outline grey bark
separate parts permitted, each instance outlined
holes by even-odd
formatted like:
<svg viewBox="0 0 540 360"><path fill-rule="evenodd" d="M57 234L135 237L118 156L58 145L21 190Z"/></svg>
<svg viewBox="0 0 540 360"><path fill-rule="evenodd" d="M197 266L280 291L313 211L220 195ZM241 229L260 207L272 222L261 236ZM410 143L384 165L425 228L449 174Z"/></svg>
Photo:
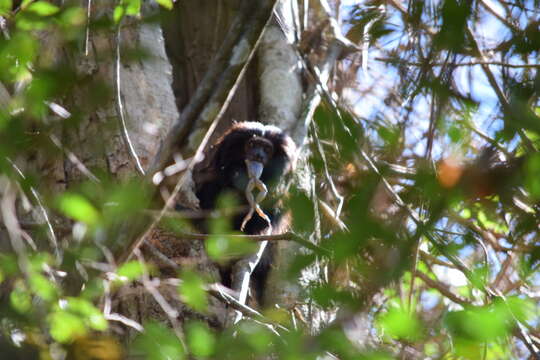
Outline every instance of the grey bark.
<svg viewBox="0 0 540 360"><path fill-rule="evenodd" d="M259 78L260 96L259 115L262 121L266 123L274 124L287 131L294 127L300 114L302 102L302 85L300 76L299 59L292 45L288 42L284 31L277 25L271 25L267 29L261 42L258 55L259 63Z"/></svg>
<svg viewBox="0 0 540 360"><path fill-rule="evenodd" d="M94 94L85 87L80 87L73 95L73 104L62 104L69 110L71 106L82 110L83 115L76 128L59 129L56 134L62 147L81 163L77 165L65 152L55 157L37 157L34 166L47 175L48 183L41 186L53 192L59 192L85 181L92 180L81 169L80 164L91 171L99 168L120 182L141 176L136 169L137 160L146 169L156 154L161 142L172 124L179 116L172 84L172 67L167 56L161 26L156 23L145 23L126 18L119 34L109 33L89 33L88 55L80 55L75 59L79 75L92 83L106 84L111 88L110 97L96 109L88 107ZM129 334L123 340L131 338L136 332L135 327L124 326L130 322L121 320L120 314L139 324L150 319L166 321L177 327L183 320L196 318L204 320L214 327L219 327L222 322L218 317L225 312L225 304L210 298L210 310L216 316L202 316L183 305L174 286L164 285L157 289L158 297L141 284L123 287L113 298L112 307L105 306L107 316L111 321L111 328L116 331ZM201 242L181 241L169 233L158 229L150 233L149 242L167 245L158 249L172 258L183 259L197 259L196 268L217 278L217 268L208 260ZM152 56L141 61L129 62L124 59L122 49L142 49ZM92 17L96 17L111 13L112 4L108 1L92 1ZM163 300L175 310L175 319L171 318L163 306ZM145 3L143 17L157 10ZM159 262L143 253L145 260ZM119 44L120 58L116 57ZM106 295L105 304L110 298Z"/></svg>
<svg viewBox="0 0 540 360"><path fill-rule="evenodd" d="M300 74L299 59L287 33L294 25L286 19L292 20L292 16L280 16L279 26L276 20L267 29L261 42L258 53L259 89L260 93L259 116L262 122L276 125L288 132L294 127L300 115L303 94ZM269 306L278 305L289 309L298 301L299 293L299 286L293 281L287 280L284 275L293 259L294 255L298 253L299 247L296 243L280 241L272 244L265 250L274 252L272 267L266 286L264 303ZM290 13L290 8L285 6L290 1L282 1L279 14Z"/></svg>

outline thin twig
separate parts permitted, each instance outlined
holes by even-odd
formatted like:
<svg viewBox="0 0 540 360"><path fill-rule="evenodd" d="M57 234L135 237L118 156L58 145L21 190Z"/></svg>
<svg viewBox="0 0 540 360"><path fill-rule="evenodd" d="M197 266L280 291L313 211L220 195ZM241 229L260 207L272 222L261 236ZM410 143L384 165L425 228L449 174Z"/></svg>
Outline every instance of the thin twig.
<svg viewBox="0 0 540 360"><path fill-rule="evenodd" d="M452 63L452 66L459 67L473 66L480 65L489 65L505 67L512 68L540 68L540 64L512 64L505 62L500 61L480 60L476 60L474 61ZM413 66L425 68L427 66L434 67L438 67L447 66L447 63L434 62L430 62L426 63L420 62L410 61L398 58L379 57L375 57L374 60L382 62L394 64L398 63L409 66Z"/></svg>
<svg viewBox="0 0 540 360"><path fill-rule="evenodd" d="M228 305L235 310L242 312L244 316L260 322L267 326L288 332L290 330L266 317L256 310L246 305L241 303L236 299L234 291L218 283L212 283L204 286L204 290L210 295ZM161 283L177 287L182 284L183 280L178 278L171 278L160 281ZM281 335L279 333L275 332L277 335Z"/></svg>
<svg viewBox="0 0 540 360"><path fill-rule="evenodd" d="M256 267L259 263L268 245L268 241L266 240L260 242L256 252L235 262L232 272L232 289L238 293L238 302L241 304L246 304L250 285L251 276ZM243 313L237 310L236 316L234 320L234 324L238 323L243 318Z"/></svg>
<svg viewBox="0 0 540 360"><path fill-rule="evenodd" d="M413 22L410 15L407 11L401 4L398 0L387 0L388 3L393 7L400 12L407 22ZM419 26L426 31L429 35L433 36L436 34L436 30L433 29L423 22L418 22Z"/></svg>
<svg viewBox="0 0 540 360"><path fill-rule="evenodd" d="M29 279L29 263L26 248L21 236L21 229L17 218L16 209L16 195L15 186L11 180L4 176L0 178L0 181L5 181L2 193L2 198L0 202L0 214L1 212L3 222L8 232L10 241L12 248L16 254L19 268L27 282Z"/></svg>
<svg viewBox="0 0 540 360"><path fill-rule="evenodd" d="M74 164L79 171L86 176L92 181L96 183L100 183L100 180L85 166L83 162L79 160L77 156L63 145L60 141L55 135L51 134L49 137L53 144L58 147L61 151L65 153L69 161Z"/></svg>
<svg viewBox="0 0 540 360"><path fill-rule="evenodd" d="M490 13L495 17L502 23L508 27L514 32L521 32L520 28L513 23L508 20L508 18L504 17L505 16L499 14L493 7L491 3L489 3L485 0L479 0L479 3Z"/></svg>
<svg viewBox="0 0 540 360"><path fill-rule="evenodd" d="M33 196L42 215L48 230L50 243L55 255L56 260L59 264L62 259L61 253L59 248L58 243L57 237L53 226L50 220L47 210L42 202L40 194L37 191L33 186L30 186L30 190ZM6 157L6 159L12 166L22 180L25 180L26 178L24 174L20 169L10 158Z"/></svg>
<svg viewBox="0 0 540 360"><path fill-rule="evenodd" d="M179 265L164 254L156 248L153 244L148 241L144 241L144 246L150 253L153 256L164 263L165 264L176 270L180 269Z"/></svg>
<svg viewBox="0 0 540 360"><path fill-rule="evenodd" d="M344 198L339 192L336 187L334 182L329 172L326 157L319 138L317 135L317 129L315 123L312 123L313 131L313 138L315 142L317 150L322 160L323 164L325 177L335 198L337 199L338 204L334 212L335 216L338 221L341 221L340 218L341 213L344 202Z"/></svg>
<svg viewBox="0 0 540 360"><path fill-rule="evenodd" d="M538 347L532 339L528 332L527 324L518 319L514 312L515 311L513 307L509 306L506 298L504 294L494 291L495 295L502 299L508 310L512 316L514 320L515 325L517 325L514 331L514 335L521 339L531 354L531 358L538 360L540 360L540 351Z"/></svg>
<svg viewBox="0 0 540 360"><path fill-rule="evenodd" d="M250 208L247 206L235 206L237 207L228 208L224 211L216 210L192 209L172 210L166 210L163 215L163 217L186 220L201 219L217 218L231 216L239 214L245 212ZM162 210L145 209L147 210L143 210L144 213L156 218L160 216Z"/></svg>
<svg viewBox="0 0 540 360"><path fill-rule="evenodd" d="M330 255L331 251L320 246L312 243L309 241L305 240L297 234L290 232L286 232L286 233L267 235L223 234L197 234L183 233L178 235L179 239L186 240L205 240L209 238L215 236L222 237L228 237L238 239L242 239L256 241L260 242L267 241L293 241L309 249L314 251L318 254L323 255Z"/></svg>
<svg viewBox="0 0 540 360"><path fill-rule="evenodd" d="M346 46L338 40L334 39L329 46L326 56L318 68L314 69L316 84L311 84L306 94L305 99L302 105L302 111L297 126L294 130L292 137L298 145L299 150L307 143L307 135L309 127L316 109L319 105L321 100L321 93L328 94L327 87L327 82L329 78L331 70ZM328 98L333 105L335 103L330 95Z"/></svg>
<svg viewBox="0 0 540 360"><path fill-rule="evenodd" d="M154 282L150 278L145 266L143 268L142 282L145 288L152 296L167 316L170 322L177 337L184 347L186 346L185 339L181 324L178 319L179 314L177 310L170 305L163 295L159 292L157 287ZM135 255L140 263L144 264L145 262L140 251L137 249L134 250Z"/></svg>
<svg viewBox="0 0 540 360"><path fill-rule="evenodd" d="M64 146L58 138L54 134L50 134L49 138L53 144L63 152L67 157L70 162L73 163L80 172L85 175L91 180L97 183L101 182L78 158L75 154ZM71 113L65 108L59 104L54 102L46 102L46 104L53 113L58 116L62 119L66 120L72 117Z"/></svg>
<svg viewBox="0 0 540 360"><path fill-rule="evenodd" d="M456 269L456 268L453 264L440 259L433 255L423 250L420 250L420 257L421 255L423 261L427 263L431 263L433 264Z"/></svg>
<svg viewBox="0 0 540 360"><path fill-rule="evenodd" d="M494 147L502 153L508 158L512 157L510 153L502 146L501 146L499 142L493 139L486 134L471 123L471 122L466 121L465 120L464 125L475 133L483 139L487 141L490 145Z"/></svg>
<svg viewBox="0 0 540 360"><path fill-rule="evenodd" d="M87 0L87 17L85 39L85 56L89 56L89 48L90 30L91 14L92 0Z"/></svg>
<svg viewBox="0 0 540 360"><path fill-rule="evenodd" d="M144 327L139 323L134 320L120 314L116 313L111 313L105 316L106 319L112 321L116 321L134 329L139 332L143 332L144 331Z"/></svg>
<svg viewBox="0 0 540 360"><path fill-rule="evenodd" d="M238 301L234 296L230 295L223 285L215 283L206 286L206 289L210 295L232 307L235 310L241 312L245 316L259 321L266 324L284 331L289 331L287 328L270 320L259 312L252 308Z"/></svg>
<svg viewBox="0 0 540 360"><path fill-rule="evenodd" d="M421 271L418 271L414 274L419 278L431 288L438 290L441 294L454 302L461 305L469 305L470 301L458 295L453 293L447 286L437 281L432 279Z"/></svg>
<svg viewBox="0 0 540 360"><path fill-rule="evenodd" d="M491 287L495 289L499 289L500 286L503 279L510 280L509 277L508 272L510 268L513 263L515 256L513 253L508 253L505 259L500 268L500 270L492 283Z"/></svg>
<svg viewBox="0 0 540 360"><path fill-rule="evenodd" d="M139 157L131 140L129 132L127 126L122 98L121 88L121 54L120 50L121 38L121 23L117 26L116 39L116 77L115 79L117 111L124 140L128 149L128 152L131 156L135 164L137 169L141 175L145 175L145 172L140 161Z"/></svg>
<svg viewBox="0 0 540 360"><path fill-rule="evenodd" d="M498 98L503 110L504 115L511 118L513 113L512 109L510 105L506 96L498 84L496 79L494 75L489 67L486 63L487 62L486 58L479 45L471 29L467 26L467 34L473 45L473 50L476 54L476 57L484 63L481 66L487 78L489 83L493 89ZM517 131L526 147L532 152L534 152L535 148L531 141L525 134L521 128Z"/></svg>

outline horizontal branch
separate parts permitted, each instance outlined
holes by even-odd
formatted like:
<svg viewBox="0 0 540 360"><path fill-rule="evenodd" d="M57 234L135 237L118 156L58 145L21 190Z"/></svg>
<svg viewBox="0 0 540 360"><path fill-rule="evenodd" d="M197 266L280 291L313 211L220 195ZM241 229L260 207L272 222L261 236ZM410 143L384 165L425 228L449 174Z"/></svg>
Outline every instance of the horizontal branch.
<svg viewBox="0 0 540 360"><path fill-rule="evenodd" d="M490 1L489 3L484 0L480 0L479 3L490 13L496 18L503 24L508 27L514 32L519 32L520 28L515 24L510 21L504 16L498 13L498 12L493 6Z"/></svg>
<svg viewBox="0 0 540 360"><path fill-rule="evenodd" d="M419 278L428 286L437 290L444 296L454 302L461 305L467 305L471 303L468 300L458 295L453 293L447 286L437 281L432 279L428 276L420 271L417 271L415 275Z"/></svg>
<svg viewBox="0 0 540 360"><path fill-rule="evenodd" d="M320 255L328 255L332 253L328 250L323 248L304 239L298 235L292 232L285 232L285 233L269 235L256 235L234 234L210 234L188 233L181 233L176 236L180 240L206 240L211 237L224 237L254 241L258 242L267 241L293 241L316 252Z"/></svg>
<svg viewBox="0 0 540 360"><path fill-rule="evenodd" d="M465 66L486 65L490 65L506 67L511 68L540 68L540 64L512 64L500 61L485 61L478 60L474 61L456 63L452 63L452 66L461 67ZM396 58L375 57L375 60L387 63L398 63L410 66L424 67L427 66L447 66L448 63L426 63L410 61L405 60Z"/></svg>

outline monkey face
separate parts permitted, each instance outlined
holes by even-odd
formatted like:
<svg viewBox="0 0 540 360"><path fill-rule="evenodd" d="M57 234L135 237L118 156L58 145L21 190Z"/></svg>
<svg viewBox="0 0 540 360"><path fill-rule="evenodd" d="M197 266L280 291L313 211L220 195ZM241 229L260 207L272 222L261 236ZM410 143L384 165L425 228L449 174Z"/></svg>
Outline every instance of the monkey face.
<svg viewBox="0 0 540 360"><path fill-rule="evenodd" d="M264 138L259 136L255 136L248 140L246 143L244 151L245 151L245 161L249 179L258 179L260 178L265 166L272 157L274 150L274 146L270 140Z"/></svg>
<svg viewBox="0 0 540 360"><path fill-rule="evenodd" d="M259 179L263 171L264 167L269 161L272 158L274 150L272 142L265 138L256 136L248 140L245 145L245 161L248 174L248 177L251 178Z"/></svg>
<svg viewBox="0 0 540 360"><path fill-rule="evenodd" d="M241 197L249 183L260 184L253 179L259 180L271 189L276 185L281 178L293 169L296 155L296 148L293 141L277 127L254 122L240 122L235 124L216 142L214 151L207 154L212 156L208 162L206 168L200 168L196 175L197 193L203 209L209 209L215 207L217 197L225 191L232 190L238 193Z"/></svg>
<svg viewBox="0 0 540 360"><path fill-rule="evenodd" d="M274 149L273 145L271 141L263 137L256 136L251 138L246 142L245 147L245 157L247 160L259 162L263 165L266 165L273 155Z"/></svg>

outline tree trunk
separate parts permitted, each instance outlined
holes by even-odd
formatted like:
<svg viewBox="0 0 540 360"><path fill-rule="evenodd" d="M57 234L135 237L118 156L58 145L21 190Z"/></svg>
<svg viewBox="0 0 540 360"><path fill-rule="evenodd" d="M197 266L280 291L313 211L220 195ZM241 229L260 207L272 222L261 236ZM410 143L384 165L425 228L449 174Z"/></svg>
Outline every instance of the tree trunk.
<svg viewBox="0 0 540 360"><path fill-rule="evenodd" d="M49 174L47 187L58 192L77 186L84 181L98 181L93 172L104 172L116 182L126 182L140 177L147 171L172 125L191 100L238 14L244 6L254 6L247 1L233 1L188 0L175 3L173 11L165 13L163 25L124 19L117 34L90 31L87 46L88 55L75 58L80 79L85 84L73 94L74 108L82 109L80 113L71 115L79 120L76 127L65 126L55 134L61 144L70 151L58 155L54 160L37 158L36 167ZM217 266L207 257L202 240L184 240L162 229L154 228L145 239L149 245L141 246L140 258L156 263L161 270L161 283L156 282L147 277L143 285L125 286L119 290L110 307L104 304L106 314L113 322L113 328L122 333L129 332L126 340L142 329L139 324L152 320L167 322L180 334L183 323L192 319L204 320L213 328L223 329L230 310L224 302L211 297L209 312L205 316L184 305L178 293L176 283L163 281L166 276L174 277L187 264L212 279L219 280ZM211 144L234 121L258 121L277 125L286 130L294 128L301 110L302 98L302 87L296 54L276 20L273 20L259 43L259 49L247 68L240 83L232 89L234 94L210 142ZM195 123L185 138L178 141L178 152L184 159L193 156L203 134L207 131L209 123ZM109 1L92 1L91 17L110 16L112 10ZM150 55L146 60L130 61L125 57L125 49L143 50ZM283 287L283 278L277 275L270 278L272 292ZM276 291L270 299L271 303L292 304L294 300L283 301L283 294ZM155 15L158 10L145 1L143 16ZM277 247L277 266L285 266L287 257L280 255ZM113 91L102 94L103 84L110 85ZM159 259L159 252L168 259ZM75 281L74 292L80 283ZM285 296L296 296L296 291ZM283 245L291 253L289 245ZM189 187L182 190L192 192ZM107 101L101 101L105 94Z"/></svg>

